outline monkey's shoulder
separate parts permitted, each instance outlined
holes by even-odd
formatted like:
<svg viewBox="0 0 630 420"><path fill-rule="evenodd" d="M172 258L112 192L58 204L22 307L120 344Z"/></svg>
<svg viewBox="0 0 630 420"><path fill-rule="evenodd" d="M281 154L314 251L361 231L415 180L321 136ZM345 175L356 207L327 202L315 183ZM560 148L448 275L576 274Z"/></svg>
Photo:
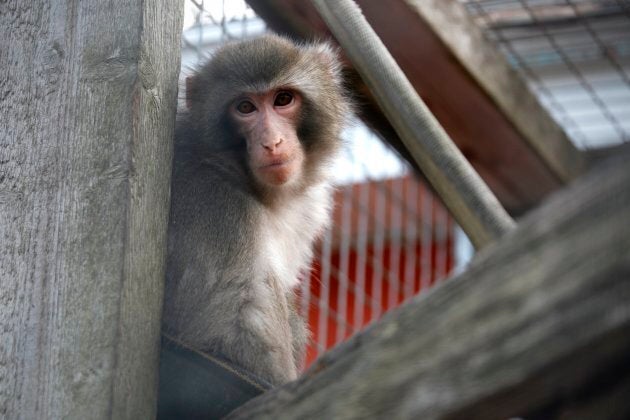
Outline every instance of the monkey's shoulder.
<svg viewBox="0 0 630 420"><path fill-rule="evenodd" d="M199 179L185 177L179 178L174 177L172 186L171 211L171 219L177 221L199 227L207 226L207 229L215 230L220 227L224 229L234 229L239 226L245 226L257 222L255 215L261 212L261 206L247 189L242 186L231 182L223 177L208 175Z"/></svg>
<svg viewBox="0 0 630 420"><path fill-rule="evenodd" d="M173 162L172 183L172 188L174 192L180 191L192 199L204 201L204 197L197 194L203 194L212 196L216 194L228 197L232 196L246 200L253 196L255 191L242 158L243 152L238 150L219 150L213 149L201 141L191 141L181 144L176 144Z"/></svg>

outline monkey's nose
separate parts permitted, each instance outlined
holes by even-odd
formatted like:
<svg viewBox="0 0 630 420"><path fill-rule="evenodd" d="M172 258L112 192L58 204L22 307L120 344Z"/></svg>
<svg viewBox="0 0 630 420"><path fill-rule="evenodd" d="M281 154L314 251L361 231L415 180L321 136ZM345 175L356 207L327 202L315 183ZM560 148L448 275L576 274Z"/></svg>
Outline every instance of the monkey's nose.
<svg viewBox="0 0 630 420"><path fill-rule="evenodd" d="M260 144L265 148L265 149L273 152L277 146L278 147L283 141L282 137L274 140L267 141Z"/></svg>

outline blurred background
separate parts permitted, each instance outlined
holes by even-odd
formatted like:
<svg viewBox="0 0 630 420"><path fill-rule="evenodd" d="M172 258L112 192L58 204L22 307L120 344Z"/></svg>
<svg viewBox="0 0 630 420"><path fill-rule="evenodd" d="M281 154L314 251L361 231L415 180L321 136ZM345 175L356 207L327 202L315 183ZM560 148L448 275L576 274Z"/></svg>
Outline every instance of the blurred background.
<svg viewBox="0 0 630 420"><path fill-rule="evenodd" d="M366 109L344 133L345 147L333 170L337 187L333 224L317 246L311 272L304 273L300 294L300 306L313 335L307 353L307 365L325 350L341 342L404 301L425 292L468 264L475 250L413 164L377 110ZM569 145L590 157L630 142L630 0L456 0L454 10L467 15L453 20L453 25L467 22L477 30L555 122ZM478 94L476 84L482 85L449 58L445 60L452 68L443 69L439 58L445 43L429 34L413 32L423 24L414 22L413 1L395 0L386 1L358 1L372 24L420 94L466 156L512 215L518 218L567 181L545 169L524 142L505 130L514 130L516 117L493 110L493 98L487 93ZM289 1L186 0L180 82L224 42L256 36L273 29L309 39L326 37L325 31L305 2ZM360 89L353 84L361 106L364 102ZM467 106L474 107L474 112L461 112ZM184 97L183 83L180 83L180 98Z"/></svg>

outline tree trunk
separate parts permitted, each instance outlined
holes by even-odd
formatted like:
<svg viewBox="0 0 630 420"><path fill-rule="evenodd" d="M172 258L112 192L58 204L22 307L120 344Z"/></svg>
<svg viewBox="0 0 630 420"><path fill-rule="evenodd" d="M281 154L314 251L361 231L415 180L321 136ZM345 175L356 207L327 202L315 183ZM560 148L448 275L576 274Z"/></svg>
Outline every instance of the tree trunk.
<svg viewBox="0 0 630 420"><path fill-rule="evenodd" d="M0 2L0 245L0 418L148 419L155 416L159 335L169 198L170 168L180 55L182 4L168 0L58 0L11 0Z"/></svg>

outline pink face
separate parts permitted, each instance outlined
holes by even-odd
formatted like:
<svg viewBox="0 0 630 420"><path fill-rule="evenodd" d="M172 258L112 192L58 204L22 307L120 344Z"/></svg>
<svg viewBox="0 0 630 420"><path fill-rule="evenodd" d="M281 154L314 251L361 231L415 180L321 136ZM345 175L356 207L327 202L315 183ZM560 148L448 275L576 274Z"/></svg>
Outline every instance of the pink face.
<svg viewBox="0 0 630 420"><path fill-rule="evenodd" d="M296 132L300 109L302 102L300 96L294 91L283 89L280 89L260 94L246 94L235 101L230 109L230 113L240 132L246 140L250 167L258 181L269 186L282 186L298 179L301 175L304 155Z"/></svg>

